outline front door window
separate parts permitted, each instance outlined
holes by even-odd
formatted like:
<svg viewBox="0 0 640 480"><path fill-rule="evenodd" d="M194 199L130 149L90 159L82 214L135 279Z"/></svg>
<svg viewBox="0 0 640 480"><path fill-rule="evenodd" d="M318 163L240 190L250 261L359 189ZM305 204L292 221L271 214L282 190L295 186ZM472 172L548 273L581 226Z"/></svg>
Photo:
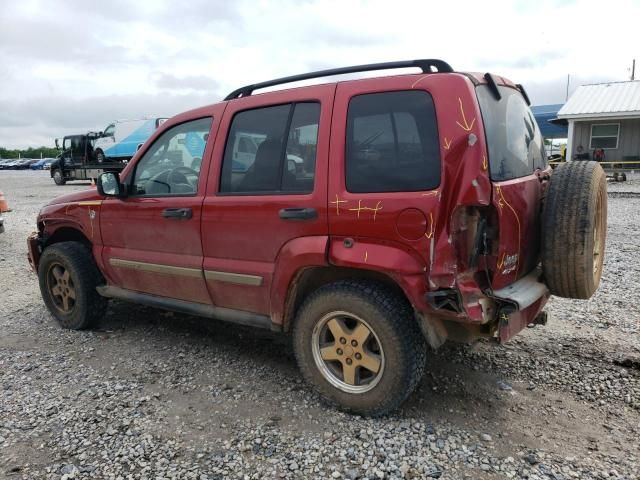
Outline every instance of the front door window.
<svg viewBox="0 0 640 480"><path fill-rule="evenodd" d="M202 159L212 122L212 118L208 117L174 126L161 135L147 151L136 166L131 194L138 196L160 196L191 195L196 194Z"/></svg>

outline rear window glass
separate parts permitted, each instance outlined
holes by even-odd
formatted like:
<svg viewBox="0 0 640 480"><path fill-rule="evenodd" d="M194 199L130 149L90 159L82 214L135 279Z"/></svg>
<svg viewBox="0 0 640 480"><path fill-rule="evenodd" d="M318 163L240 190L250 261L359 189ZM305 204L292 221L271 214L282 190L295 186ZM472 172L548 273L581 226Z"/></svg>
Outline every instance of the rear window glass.
<svg viewBox="0 0 640 480"><path fill-rule="evenodd" d="M512 88L498 86L502 97L498 102L495 98L487 85L477 86L477 94L481 110L488 145L490 172L493 181L502 181L529 175L539 168L545 168L546 160L541 133L531 111L524 100L520 92Z"/></svg>
<svg viewBox="0 0 640 480"><path fill-rule="evenodd" d="M346 187L349 192L392 192L429 190L438 186L440 178L440 159L437 126L432 97L425 91L400 91L361 95L354 97L349 103L346 150Z"/></svg>

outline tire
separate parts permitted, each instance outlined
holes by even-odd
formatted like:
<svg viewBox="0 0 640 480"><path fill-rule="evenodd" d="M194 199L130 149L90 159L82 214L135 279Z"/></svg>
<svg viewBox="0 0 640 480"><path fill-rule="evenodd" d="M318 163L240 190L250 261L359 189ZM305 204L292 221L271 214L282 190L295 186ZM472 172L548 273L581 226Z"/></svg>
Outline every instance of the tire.
<svg viewBox="0 0 640 480"><path fill-rule="evenodd" d="M606 240L607 210L607 197L606 174L598 163L593 161L569 162L558 167L552 175L542 213L542 264L544 276L551 294L565 298L587 299L591 297L598 287L602 273Z"/></svg>
<svg viewBox="0 0 640 480"><path fill-rule="evenodd" d="M66 181L64 178L62 171L59 169L55 169L52 176L54 181L56 185L60 186L65 185Z"/></svg>
<svg viewBox="0 0 640 480"><path fill-rule="evenodd" d="M622 172L619 177L620 181L623 182L627 180L627 177L625 172Z"/></svg>
<svg viewBox="0 0 640 480"><path fill-rule="evenodd" d="M95 153L95 158L98 163L102 163L105 162L105 156L102 150L97 150Z"/></svg>
<svg viewBox="0 0 640 480"><path fill-rule="evenodd" d="M307 299L298 311L293 328L294 349L299 367L306 381L315 387L324 400L348 412L368 416L376 416L388 413L397 408L413 392L423 375L426 357L426 347L423 336L415 319L412 307L401 297L380 284L368 281L340 281L320 288ZM331 332L338 324L347 337L344 343ZM347 368L352 369L354 383L347 382ZM357 338L367 338L360 344L351 343ZM368 337L359 334L364 328L369 330ZM334 358L324 359L326 350ZM377 371L370 366L377 363Z"/></svg>
<svg viewBox="0 0 640 480"><path fill-rule="evenodd" d="M45 304L58 323L64 328L75 330L80 330L88 328L96 324L104 315L108 301L97 293L96 287L105 282L98 269L89 248L80 242L61 242L45 248L39 263L38 274L41 293Z"/></svg>

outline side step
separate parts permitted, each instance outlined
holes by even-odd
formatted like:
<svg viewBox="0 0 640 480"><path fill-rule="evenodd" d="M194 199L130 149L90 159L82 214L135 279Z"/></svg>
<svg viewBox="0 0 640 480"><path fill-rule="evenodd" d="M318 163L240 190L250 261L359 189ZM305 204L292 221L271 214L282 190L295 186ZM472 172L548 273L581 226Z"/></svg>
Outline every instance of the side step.
<svg viewBox="0 0 640 480"><path fill-rule="evenodd" d="M168 310L188 314L214 319L247 326L273 330L277 331L281 330L279 325L272 324L270 317L250 312L223 308L210 305L163 297L132 291L109 285L95 287L101 296L122 300Z"/></svg>

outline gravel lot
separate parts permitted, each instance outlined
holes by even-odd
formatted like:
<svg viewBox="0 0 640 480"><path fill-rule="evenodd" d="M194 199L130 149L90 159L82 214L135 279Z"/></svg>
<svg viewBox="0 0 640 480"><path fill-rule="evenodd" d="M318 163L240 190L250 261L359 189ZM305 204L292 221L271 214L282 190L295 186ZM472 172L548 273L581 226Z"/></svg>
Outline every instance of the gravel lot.
<svg viewBox="0 0 640 480"><path fill-rule="evenodd" d="M99 329L86 332L61 331L44 308L36 280L26 261L26 237L34 228L38 209L56 195L87 188L86 183L55 187L47 172L1 171L0 186L14 211L5 215L6 232L0 238L0 478L51 479L96 478L114 479L397 478L488 479L498 478L571 479L640 479L640 198L627 195L640 190L640 177L625 184L610 184L609 207L609 227L605 273L599 291L589 302L553 299L548 308L552 318L547 326L528 329L507 345L447 346L431 355L426 375L417 391L395 415L375 420L346 415L325 406L300 379L288 337L114 301Z"/></svg>

